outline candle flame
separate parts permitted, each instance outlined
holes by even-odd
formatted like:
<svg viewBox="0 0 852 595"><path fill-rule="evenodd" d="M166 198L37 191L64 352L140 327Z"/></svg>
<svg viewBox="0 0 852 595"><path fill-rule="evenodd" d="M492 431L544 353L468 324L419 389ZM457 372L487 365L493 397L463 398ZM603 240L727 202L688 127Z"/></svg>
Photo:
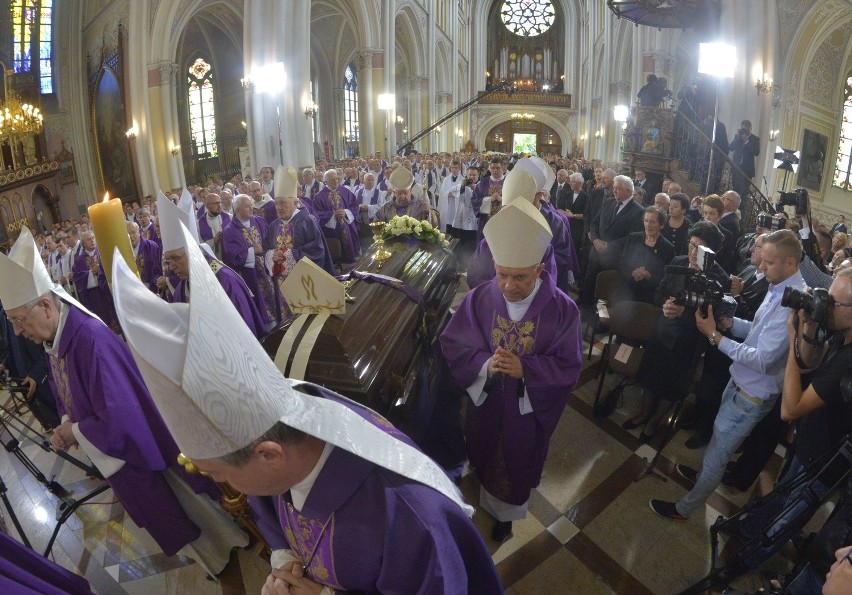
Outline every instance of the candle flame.
<svg viewBox="0 0 852 595"><path fill-rule="evenodd" d="M105 203L109 201L109 193L108 190L105 194L102 203L103 201Z"/></svg>

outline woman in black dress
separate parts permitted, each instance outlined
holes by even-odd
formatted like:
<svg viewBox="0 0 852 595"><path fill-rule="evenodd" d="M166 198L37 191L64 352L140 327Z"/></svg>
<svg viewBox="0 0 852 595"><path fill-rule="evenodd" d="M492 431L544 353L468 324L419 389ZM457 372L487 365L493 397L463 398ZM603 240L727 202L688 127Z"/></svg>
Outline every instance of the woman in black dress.
<svg viewBox="0 0 852 595"><path fill-rule="evenodd" d="M623 289L613 300L625 299L653 303L654 292L662 279L665 267L674 257L674 246L660 234L665 221L665 216L659 208L651 206L644 209L643 220L644 232L635 232L617 241L620 249L620 256L618 262L618 270L624 282Z"/></svg>
<svg viewBox="0 0 852 595"><path fill-rule="evenodd" d="M688 233L689 227L692 223L686 215L689 208L689 199L684 193L675 193L670 199L668 220L663 228L662 233L663 237L673 244L676 256L683 256L687 255L688 245Z"/></svg>
<svg viewBox="0 0 852 595"><path fill-rule="evenodd" d="M645 443L651 439L658 425L667 414L672 403L685 397L693 371L691 366L707 343L696 328L695 319L695 308L680 306L674 303L677 292L686 288L688 276L667 271L655 292L654 303L662 308L662 316L658 318L655 334L646 350L637 377L637 382L653 394L643 394L642 410L638 416L627 420L622 426L627 430L645 425L639 441ZM698 247L703 246L716 251L722 246L723 235L715 224L703 221L692 226L689 231L689 255L675 257L671 265L698 271L697 259ZM728 276L718 263L714 263L713 269L707 272L710 277L718 281L727 292L731 286Z"/></svg>

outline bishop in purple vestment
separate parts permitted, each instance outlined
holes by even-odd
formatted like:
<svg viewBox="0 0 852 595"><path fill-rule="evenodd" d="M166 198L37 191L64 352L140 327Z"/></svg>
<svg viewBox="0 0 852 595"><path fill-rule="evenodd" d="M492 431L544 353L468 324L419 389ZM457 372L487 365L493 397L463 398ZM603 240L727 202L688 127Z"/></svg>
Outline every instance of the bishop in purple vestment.
<svg viewBox="0 0 852 595"><path fill-rule="evenodd" d="M222 241L222 259L224 263L242 276L253 295L259 310L270 322L279 318L280 305L276 301L272 279L265 267L262 243L268 227L265 220L251 215L251 198L246 195L238 195L234 201L235 216L223 232Z"/></svg>
<svg viewBox="0 0 852 595"><path fill-rule="evenodd" d="M81 239L83 250L73 264L72 271L73 282L78 296L82 304L98 316L116 333L120 332L115 313L111 294L102 265L93 232L87 231L82 234Z"/></svg>
<svg viewBox="0 0 852 595"><path fill-rule="evenodd" d="M477 530L457 505L433 489L383 468L341 448L325 444L306 498L295 496L292 490L275 497L251 499L265 538L273 550L288 550L307 567L307 577L335 590L383 593L503 593L490 556ZM315 385L296 385L296 389L317 398L336 400L401 442L416 448L408 438L371 410Z"/></svg>
<svg viewBox="0 0 852 595"><path fill-rule="evenodd" d="M210 266L221 286L241 317L254 335L259 340L265 336L267 323L265 317L258 308L248 287L242 277L221 262L205 254ZM171 299L171 303L190 303L190 293L189 266L185 253L185 249L178 249L169 253L170 268L180 279L176 285Z"/></svg>
<svg viewBox="0 0 852 595"><path fill-rule="evenodd" d="M469 458L481 483L480 504L497 519L491 536L498 542L511 537L511 522L525 516L531 490L538 485L546 458L550 439L579 375L582 357L580 318L576 304L557 288L541 262L550 240L550 233L543 218L531 203L520 199L514 201L489 220L484 233L493 252L497 277L469 291L440 337L441 347L452 377L471 399L464 424Z"/></svg>
<svg viewBox="0 0 852 595"><path fill-rule="evenodd" d="M139 226L135 223L127 223L127 228L130 238L137 269L139 271L142 282L154 293L158 293L157 280L163 275L162 266L162 252L160 246L153 241L148 240L141 236Z"/></svg>
<svg viewBox="0 0 852 595"><path fill-rule="evenodd" d="M317 218L326 238L340 241L341 247L341 255L343 262L350 263L355 261L360 251L358 223L356 218L359 211L359 206L355 197L348 189L340 186L336 170L328 170L324 175L325 186L313 199L313 213Z"/></svg>
<svg viewBox="0 0 852 595"><path fill-rule="evenodd" d="M489 215L481 213L480 210L484 199L489 198L493 200L500 201L502 197L502 186L505 179L503 172L503 165L502 160L498 157L493 157L489 165L490 176L482 179L476 186L473 191L473 195L471 199L471 208L478 218L477 237L478 242L482 237L482 231L486 222L488 221Z"/></svg>
<svg viewBox="0 0 852 595"><path fill-rule="evenodd" d="M198 218L197 223L200 241L206 243L214 252L219 257L221 257L221 238L223 230L227 227L231 220L231 216L222 211L222 204L220 196L213 193L207 195L206 212L203 216Z"/></svg>
<svg viewBox="0 0 852 595"><path fill-rule="evenodd" d="M297 262L305 256L331 274L336 275L334 264L329 253L326 240L317 222L305 210L296 208L297 199L277 197L276 204L279 216L268 229L264 242L267 268L282 283Z"/></svg>
<svg viewBox="0 0 852 595"><path fill-rule="evenodd" d="M252 207L253 215L263 218L269 226L277 217L275 210L275 206L272 197L264 193L261 183L257 181L254 181L249 184L249 191L253 200Z"/></svg>

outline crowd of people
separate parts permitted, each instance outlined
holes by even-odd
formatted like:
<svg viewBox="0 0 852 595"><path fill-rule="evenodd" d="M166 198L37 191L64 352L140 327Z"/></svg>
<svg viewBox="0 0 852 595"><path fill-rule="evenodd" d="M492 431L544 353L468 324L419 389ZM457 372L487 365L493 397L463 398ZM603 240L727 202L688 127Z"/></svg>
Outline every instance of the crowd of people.
<svg viewBox="0 0 852 595"><path fill-rule="evenodd" d="M673 404L686 398L699 360L704 362L692 416L681 425L694 430L686 447L706 449L700 470L679 465L677 470L694 488L677 503L652 499L651 510L671 520L686 521L721 483L745 490L754 483L786 429L786 420L799 420L801 446L782 483L818 460L852 429L852 413L839 393L839 374L848 369L852 331L852 252L843 214L831 227L805 215L761 214L754 229L741 228L738 192L689 197L669 178L656 188L640 169L627 176L593 161L553 155L416 154L385 159L379 154L302 169L262 167L258 177L214 180L124 204L127 229L139 277L110 285L87 217L64 221L33 237L27 229L0 256L3 329L10 355L4 364L27 385L32 409L59 451L79 444L103 473L134 520L152 533L167 553L185 551L201 557L212 575L223 568L230 547L244 542L242 532L232 526L227 543L201 544L205 533L176 494L182 481L198 494L216 495L216 486L185 477L173 461L178 447L202 469L251 495L282 497L271 504L272 524L319 523L313 543L280 537L267 592L319 578L310 570L338 554L317 548L326 529L323 511L357 525L364 508L336 509L310 489L330 480L330 470L353 464L376 479L374 487L351 487L355 495L393 483L397 497L429 510L422 528L412 518L400 525L424 536L414 549L401 548L400 536L390 536L384 547L427 557L440 550L446 558L411 580L499 583L484 546L444 481L415 472L424 462L415 446L402 468L388 467L381 456L361 457L359 447L316 430L333 419L363 419L363 410L322 389L285 383L257 342L290 315L282 283L304 257L333 276L348 271L372 243L369 224L405 215L433 224L450 238L470 290L440 339L453 382L470 398L464 430L468 458L481 483L480 505L495 518L491 539L500 542L512 536L512 522L525 516L531 490L538 484L552 434L579 375L581 355L580 315L592 316L597 306L596 283L601 272L615 270L621 280L608 305L627 300L654 304L660 313L637 378L645 391L638 413L624 423L625 430L640 429L639 442L651 442ZM247 428L221 427L223 411L244 415L238 404L223 396L219 411L190 429L180 410L203 401L197 386L173 366L186 360L196 317L219 300L232 305L216 324L249 337L245 355L271 375L271 384L300 402L319 398L329 409L303 429L299 411L286 412L254 382L206 370L201 377L211 384L241 382L265 404ZM785 289L828 288L831 313L822 326L833 336L824 349L814 341L816 326L805 311L796 327L781 299ZM361 572L348 567L358 557L351 551L338 560L340 576L324 578L327 587L375 589L382 564L369 562ZM681 299L698 271L730 298L725 315ZM130 492L139 481L158 482L156 501L173 510L167 526L184 528L167 536ZM376 449L407 449L408 439L391 431L375 430ZM761 528L762 512L737 528L746 537ZM163 314L146 326L138 324L139 307ZM300 461L298 474L282 471L287 456ZM388 501L367 516L390 515L396 504ZM163 399L173 392L186 401L181 407ZM118 414L146 423L113 423ZM793 358L793 346L803 351L808 364ZM380 586L390 587L407 578L396 575ZM212 345L226 335L223 330L206 338ZM731 458L743 443L749 446L735 463ZM443 525L448 517L457 518L454 531ZM263 482L264 473L281 479Z"/></svg>

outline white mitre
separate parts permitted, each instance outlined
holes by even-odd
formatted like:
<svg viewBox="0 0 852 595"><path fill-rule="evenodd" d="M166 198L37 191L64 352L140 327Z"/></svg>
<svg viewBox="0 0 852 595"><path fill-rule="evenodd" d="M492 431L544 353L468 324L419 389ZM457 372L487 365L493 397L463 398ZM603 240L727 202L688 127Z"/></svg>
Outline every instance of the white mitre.
<svg viewBox="0 0 852 595"><path fill-rule="evenodd" d="M0 301L6 311L25 305L50 291L65 301L72 303L91 316L98 318L69 294L60 285L53 282L45 266L30 230L24 225L8 256L0 253Z"/></svg>
<svg viewBox="0 0 852 595"><path fill-rule="evenodd" d="M483 234L486 239L496 265L511 268L525 268L541 263L545 252L552 239L552 233L546 220L532 203L519 198L501 209L497 215L489 219L483 230Z"/></svg>
<svg viewBox="0 0 852 595"><path fill-rule="evenodd" d="M294 267L282 284L281 291L282 295L292 312L299 314L345 314L345 288L342 282L320 267L309 258L303 257Z"/></svg>
<svg viewBox="0 0 852 595"><path fill-rule="evenodd" d="M354 411L333 400L310 396L295 389L301 383L284 378L241 318L207 264L200 250L184 226L183 230L193 286L192 303L167 303L148 290L120 258L114 259L113 292L116 311L135 360L159 411L182 452L191 459L213 459L232 453L252 443L279 421L399 474L432 487L454 501L470 515L474 509L464 503L458 490L439 466L415 448L393 437Z"/></svg>
<svg viewBox="0 0 852 595"><path fill-rule="evenodd" d="M297 198L299 184L293 168L287 168L280 164L276 169L273 182L273 187L275 195L273 198Z"/></svg>
<svg viewBox="0 0 852 595"><path fill-rule="evenodd" d="M537 190L547 191L549 192L555 180L555 174L550 166L542 158L535 156L530 157L525 157L519 160L514 166L513 171L519 168L531 174L536 181L537 186Z"/></svg>
<svg viewBox="0 0 852 595"><path fill-rule="evenodd" d="M414 183L414 177L410 169L403 167L397 167L388 178L388 184L394 189L410 189Z"/></svg>
<svg viewBox="0 0 852 595"><path fill-rule="evenodd" d="M535 179L526 171L515 167L507 174L502 187L502 205L505 207L517 198L523 198L531 203L534 201L535 195L538 187Z"/></svg>

